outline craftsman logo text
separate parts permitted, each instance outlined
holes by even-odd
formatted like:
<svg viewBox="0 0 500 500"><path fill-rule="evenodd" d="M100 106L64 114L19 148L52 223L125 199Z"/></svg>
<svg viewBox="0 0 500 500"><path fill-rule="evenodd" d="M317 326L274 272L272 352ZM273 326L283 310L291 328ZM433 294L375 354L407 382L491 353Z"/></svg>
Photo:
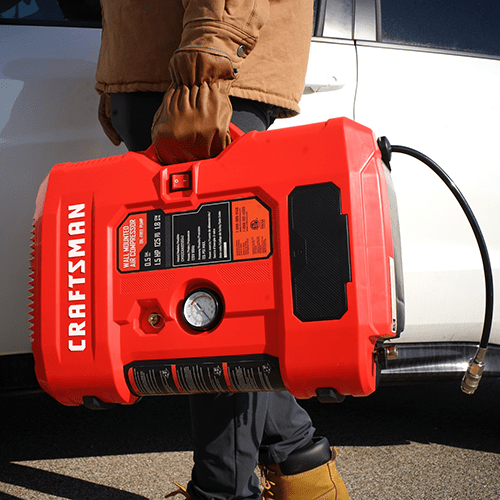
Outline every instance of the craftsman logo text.
<svg viewBox="0 0 500 500"><path fill-rule="evenodd" d="M70 321L68 325L68 349L73 352L84 351L86 347L86 297L84 291L86 280L85 251L86 245L85 208L85 204L68 205L68 291L67 295L68 305L68 317Z"/></svg>

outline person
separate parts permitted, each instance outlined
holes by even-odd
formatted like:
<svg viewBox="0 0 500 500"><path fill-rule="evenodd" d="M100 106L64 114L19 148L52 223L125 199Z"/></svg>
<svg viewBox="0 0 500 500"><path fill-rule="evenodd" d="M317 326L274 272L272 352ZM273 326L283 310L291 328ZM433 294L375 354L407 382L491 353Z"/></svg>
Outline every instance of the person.
<svg viewBox="0 0 500 500"><path fill-rule="evenodd" d="M312 25L313 0L182 0L151 0L140 2L132 0L101 0L103 28L96 78L96 88L100 95L99 118L107 136L116 146L123 141L129 150L143 151L153 143L157 156L162 163L169 164L215 157L230 143L229 122L233 123L244 132L265 130L277 119L296 115L304 84ZM314 437L315 430L309 416L289 392L270 392L203 394L189 395L194 451L194 465L187 489L181 487L167 496L183 495L194 500L215 500L273 498L277 500L349 499L348 492L335 467L334 455L326 438ZM261 466L264 487L262 493L255 471L257 463Z"/></svg>

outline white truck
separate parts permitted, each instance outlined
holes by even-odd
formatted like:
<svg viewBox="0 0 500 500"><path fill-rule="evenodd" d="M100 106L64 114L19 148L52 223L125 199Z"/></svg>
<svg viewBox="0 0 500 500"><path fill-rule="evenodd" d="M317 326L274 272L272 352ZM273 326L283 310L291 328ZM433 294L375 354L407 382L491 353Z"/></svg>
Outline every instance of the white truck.
<svg viewBox="0 0 500 500"><path fill-rule="evenodd" d="M299 117L276 122L274 127L286 127L346 116L367 126L380 136L387 136L392 144L401 144L420 150L443 167L464 193L481 227L488 247L495 281L500 281L500 232L497 225L500 214L500 160L496 146L500 135L500 42L498 36L500 4L495 2L382 0L317 0L308 71ZM31 349L28 308L29 288L30 232L38 187L55 163L78 161L124 153L124 145L116 149L103 134L97 119L98 96L94 90L94 76L100 41L100 21L91 0L80 2L81 10L76 20L66 21L57 0L8 0L0 4L0 288L0 393L36 389ZM476 242L465 217L452 195L432 172L414 160L395 154L391 164L399 204L406 303L406 329L398 341L399 357L382 372L382 383L406 383L410 381L461 377L480 340L485 304L483 268ZM500 376L500 333L499 302L497 298L485 375Z"/></svg>

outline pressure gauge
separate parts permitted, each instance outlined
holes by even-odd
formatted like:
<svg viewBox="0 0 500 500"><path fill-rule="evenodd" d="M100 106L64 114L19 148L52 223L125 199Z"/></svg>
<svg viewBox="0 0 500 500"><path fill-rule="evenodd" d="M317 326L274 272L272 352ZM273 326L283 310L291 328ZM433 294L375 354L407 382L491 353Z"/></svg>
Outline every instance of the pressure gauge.
<svg viewBox="0 0 500 500"><path fill-rule="evenodd" d="M197 289L189 294L184 301L182 308L182 313L185 323L192 329L198 331L206 331L215 327L221 319L222 313L222 302L220 298L214 291L207 289Z"/></svg>

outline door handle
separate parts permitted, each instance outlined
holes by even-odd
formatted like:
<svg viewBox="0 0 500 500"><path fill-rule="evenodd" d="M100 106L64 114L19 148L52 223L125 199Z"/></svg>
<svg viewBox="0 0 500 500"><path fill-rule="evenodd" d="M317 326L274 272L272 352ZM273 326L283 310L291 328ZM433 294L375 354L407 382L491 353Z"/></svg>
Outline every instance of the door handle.
<svg viewBox="0 0 500 500"><path fill-rule="evenodd" d="M332 76L328 76L324 78L308 79L307 77L304 89L303 94L309 94L339 90L345 86L345 82L340 81L336 77Z"/></svg>

